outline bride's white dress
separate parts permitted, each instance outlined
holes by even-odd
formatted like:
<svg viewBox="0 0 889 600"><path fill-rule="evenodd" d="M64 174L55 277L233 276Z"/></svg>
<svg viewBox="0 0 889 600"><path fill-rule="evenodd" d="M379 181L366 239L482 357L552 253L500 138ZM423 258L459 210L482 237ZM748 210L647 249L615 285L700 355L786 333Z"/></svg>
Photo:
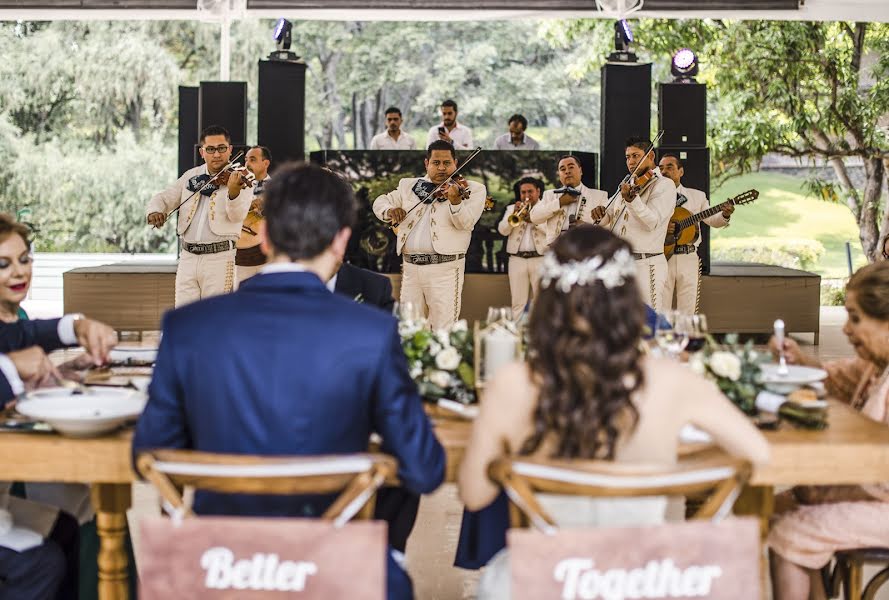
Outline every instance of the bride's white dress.
<svg viewBox="0 0 889 600"><path fill-rule="evenodd" d="M664 523L669 499L665 497L622 498L596 498L543 494L536 494L536 497L545 511L554 519L559 527L565 529L583 527L618 527L656 525ZM510 577L508 549L504 549L494 556L485 568L479 582L477 598L481 600L510 600Z"/></svg>

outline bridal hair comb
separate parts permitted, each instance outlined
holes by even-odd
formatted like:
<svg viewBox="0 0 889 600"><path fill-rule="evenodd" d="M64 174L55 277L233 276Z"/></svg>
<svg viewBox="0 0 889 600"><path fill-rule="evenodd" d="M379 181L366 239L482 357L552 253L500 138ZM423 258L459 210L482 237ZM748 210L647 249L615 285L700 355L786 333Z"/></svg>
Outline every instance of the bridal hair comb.
<svg viewBox="0 0 889 600"><path fill-rule="evenodd" d="M600 256L596 256L580 261L559 262L553 252L546 252L541 269L541 286L545 288L555 285L558 290L564 293L569 293L572 287L589 285L599 280L606 288L611 289L622 285L630 278L635 276L635 262L630 252L624 248L616 252L606 260Z"/></svg>

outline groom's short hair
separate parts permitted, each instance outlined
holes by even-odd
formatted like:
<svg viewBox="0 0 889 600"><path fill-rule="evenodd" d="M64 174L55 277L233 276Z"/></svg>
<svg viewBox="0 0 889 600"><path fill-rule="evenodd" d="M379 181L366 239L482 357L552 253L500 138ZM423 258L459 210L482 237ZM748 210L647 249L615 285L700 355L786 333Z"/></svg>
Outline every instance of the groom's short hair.
<svg viewBox="0 0 889 600"><path fill-rule="evenodd" d="M331 245L336 234L344 228L354 226L356 215L356 202L351 186L335 173L321 167L307 163L291 163L280 167L265 185L263 212L266 220L268 240L276 252L285 254L292 260L310 259L319 255Z"/></svg>

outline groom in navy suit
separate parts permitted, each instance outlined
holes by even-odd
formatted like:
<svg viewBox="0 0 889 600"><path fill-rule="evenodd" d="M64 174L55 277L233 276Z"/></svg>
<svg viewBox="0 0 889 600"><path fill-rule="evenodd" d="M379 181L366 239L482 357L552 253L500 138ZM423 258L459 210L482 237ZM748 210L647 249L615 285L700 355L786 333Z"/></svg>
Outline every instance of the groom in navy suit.
<svg viewBox="0 0 889 600"><path fill-rule="evenodd" d="M133 451L152 448L188 448L211 452L278 455L312 455L365 452L372 431L383 438L383 450L398 459L400 482L413 493L429 493L436 489L444 479L445 458L409 374L394 317L329 291L325 285L341 263L355 218L355 201L350 187L333 173L305 164L280 169L265 187L263 249L270 261L257 275L245 281L236 292L203 300L167 313L147 405L137 425ZM253 515L307 517L320 516L333 499L315 496L283 497L197 493L193 507L198 514ZM388 598L412 598L411 581L390 555L387 574Z"/></svg>

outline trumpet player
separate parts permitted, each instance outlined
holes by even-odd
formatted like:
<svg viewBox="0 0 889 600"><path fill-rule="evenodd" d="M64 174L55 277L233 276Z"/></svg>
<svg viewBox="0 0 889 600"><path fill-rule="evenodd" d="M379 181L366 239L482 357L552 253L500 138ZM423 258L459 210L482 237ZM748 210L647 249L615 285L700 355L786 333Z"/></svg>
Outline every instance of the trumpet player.
<svg viewBox="0 0 889 600"><path fill-rule="evenodd" d="M474 226L480 218L485 206L486 188L480 183L465 180L464 187L452 181L442 187L443 196L439 198L432 194L438 186L445 183L457 169L456 151L448 141L434 140L427 149L425 162L426 176L421 178L405 178L400 180L396 190L378 197L373 204L373 211L378 218L396 227L397 239L397 253L403 257L400 303L417 305L434 329L449 327L459 318L465 269L465 256Z"/></svg>
<svg viewBox="0 0 889 600"><path fill-rule="evenodd" d="M603 191L586 187L581 183L583 171L579 161L575 156L567 155L560 158L557 165L558 176L561 184L560 188L546 191L540 201L530 210L530 220L534 225L546 224L548 236L547 243L551 244L563 231L580 222L593 223L592 212L596 207L603 206L608 202L608 195Z"/></svg>
<svg viewBox="0 0 889 600"><path fill-rule="evenodd" d="M529 300L529 285L532 302L537 294L540 275L539 271L547 245L547 224L533 224L530 219L530 211L539 201L544 191L544 184L539 178L525 177L517 182L514 187L516 202L508 207L498 225L498 230L502 235L507 236L506 249L509 256L508 271L512 307L514 318L518 319L524 310Z"/></svg>
<svg viewBox="0 0 889 600"><path fill-rule="evenodd" d="M175 306L180 306L197 300L232 291L236 287L235 270L235 248L254 193L240 172L235 171L229 176L227 185L210 185L203 188L199 194L193 194L223 169L231 160L232 146L230 133L222 126L210 126L202 131L200 138L200 154L206 164L188 170L168 188L152 197L147 206L147 223L156 227L162 227L171 212L181 205L177 226L177 233L181 240L182 251L178 263L175 284Z"/></svg>

